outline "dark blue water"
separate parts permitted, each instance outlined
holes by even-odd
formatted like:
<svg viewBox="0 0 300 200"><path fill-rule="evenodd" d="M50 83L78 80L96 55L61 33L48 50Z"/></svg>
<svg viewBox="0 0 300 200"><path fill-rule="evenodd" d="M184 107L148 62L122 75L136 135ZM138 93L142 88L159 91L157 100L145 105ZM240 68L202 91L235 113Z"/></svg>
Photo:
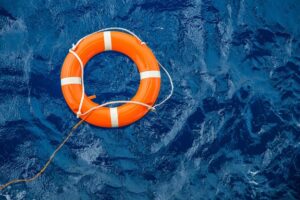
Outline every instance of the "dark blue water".
<svg viewBox="0 0 300 200"><path fill-rule="evenodd" d="M15 185L0 192L0 199L178 199L300 199L300 193L300 5L298 0L278 1L268 0L262 1L230 0L226 1L196 0L183 1L179 0L97 1L57 1L35 0L23 1L0 0L0 184L15 178L24 178L33 176L47 160L50 155L77 120L64 101L60 86L60 70L65 57L72 44L85 35L105 27L120 26L132 30L149 45L159 60L167 67L174 78L175 88L174 96L156 113L151 113L133 125L119 129L102 129L84 123L55 159L44 175L35 182ZM86 86L88 95L96 94L99 103L111 100L130 99L137 90L139 76L134 65L127 57L114 53L106 53L93 58L86 70ZM170 87L164 75L160 99L167 95Z"/></svg>

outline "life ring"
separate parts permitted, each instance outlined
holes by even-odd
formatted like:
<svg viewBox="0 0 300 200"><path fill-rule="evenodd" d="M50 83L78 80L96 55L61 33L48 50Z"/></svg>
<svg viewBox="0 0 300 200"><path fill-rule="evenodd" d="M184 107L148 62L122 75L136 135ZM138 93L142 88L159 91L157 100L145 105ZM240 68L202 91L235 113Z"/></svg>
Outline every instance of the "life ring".
<svg viewBox="0 0 300 200"><path fill-rule="evenodd" d="M147 45L143 43L137 38L132 35L123 32L115 31L106 31L104 32L97 32L86 37L79 43L74 51L82 61L83 67L94 56L105 51L115 51L124 54L133 60L137 67L140 74L140 84L137 92L131 101L140 102L149 106L153 106L157 99L159 94L161 81L159 64L153 53ZM142 105L126 103L118 107L103 107L94 110L85 116L79 116L87 122L96 126L103 127L122 127L133 123L145 116L149 109ZM82 75L80 61L70 52L66 57L62 67L61 76L61 86L63 95L70 109L76 114L78 111L82 95ZM84 93L81 110L83 113L99 105L88 98L88 96Z"/></svg>

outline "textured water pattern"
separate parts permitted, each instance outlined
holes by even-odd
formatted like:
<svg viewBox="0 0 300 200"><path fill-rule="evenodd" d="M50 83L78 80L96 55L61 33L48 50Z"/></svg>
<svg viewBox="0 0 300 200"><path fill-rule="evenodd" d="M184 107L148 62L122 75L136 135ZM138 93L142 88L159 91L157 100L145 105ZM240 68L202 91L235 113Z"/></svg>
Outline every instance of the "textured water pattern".
<svg viewBox="0 0 300 200"><path fill-rule="evenodd" d="M127 0L81 1L0 0L0 184L14 178L30 177L36 173L77 120L64 101L60 86L60 70L65 57L72 44L85 35L104 27L117 26L128 28L143 38L161 62L167 67L174 78L175 92L171 100L155 113L151 113L133 125L119 129L102 129L86 124L82 125L56 158L44 175L35 182L16 185L0 192L0 199L194 199L300 199L300 24L300 5L298 0L291 1L257 0L250 1L242 0L223 1L197 0L184 1L178 0L145 0L131 1ZM110 100L129 99L134 95L139 83L139 76L134 64L126 57L116 53L105 53L92 58L86 69L86 86L88 95L96 94L98 103ZM170 87L164 74L160 99L167 95Z"/></svg>

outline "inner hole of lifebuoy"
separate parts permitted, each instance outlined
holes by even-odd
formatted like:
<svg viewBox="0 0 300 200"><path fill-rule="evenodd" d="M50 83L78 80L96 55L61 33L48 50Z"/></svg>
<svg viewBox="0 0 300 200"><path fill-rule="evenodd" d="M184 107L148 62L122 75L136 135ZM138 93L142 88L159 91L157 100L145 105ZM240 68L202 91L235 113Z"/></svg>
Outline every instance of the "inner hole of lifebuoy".
<svg viewBox="0 0 300 200"><path fill-rule="evenodd" d="M138 89L140 79L137 67L133 61L130 58L123 54L111 51L109 51L97 55L92 58L87 64L84 71L84 75L85 91L87 96L96 95L97 98L93 99L93 101L99 104L111 101L120 100L130 100L136 93ZM108 107L115 107L120 105L111 105Z"/></svg>

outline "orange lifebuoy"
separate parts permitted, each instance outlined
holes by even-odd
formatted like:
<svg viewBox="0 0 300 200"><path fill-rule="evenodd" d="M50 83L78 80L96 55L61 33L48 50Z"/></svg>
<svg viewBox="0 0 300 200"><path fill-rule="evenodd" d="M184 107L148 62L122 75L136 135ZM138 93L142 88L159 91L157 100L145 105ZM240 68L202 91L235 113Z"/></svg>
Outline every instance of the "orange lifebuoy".
<svg viewBox="0 0 300 200"><path fill-rule="evenodd" d="M114 31L106 31L104 32L97 32L86 37L78 45L74 51L82 61L83 67L95 55L105 51L116 51L124 54L131 58L137 66L140 76L140 83L137 94L130 100L153 106L159 94L160 88L160 70L158 62L150 49L146 44L142 44L137 38L127 33ZM87 122L96 126L105 127L121 127L131 124L140 119L150 110L146 106L136 104L126 103L118 107L108 108L110 107L102 107L94 110L85 116L79 116ZM70 52L66 57L62 67L61 76L61 84L63 95L68 105L74 113L78 112L80 102L82 95L82 81L81 66L79 60L73 55ZM99 105L94 102L84 94L81 110L83 113Z"/></svg>

